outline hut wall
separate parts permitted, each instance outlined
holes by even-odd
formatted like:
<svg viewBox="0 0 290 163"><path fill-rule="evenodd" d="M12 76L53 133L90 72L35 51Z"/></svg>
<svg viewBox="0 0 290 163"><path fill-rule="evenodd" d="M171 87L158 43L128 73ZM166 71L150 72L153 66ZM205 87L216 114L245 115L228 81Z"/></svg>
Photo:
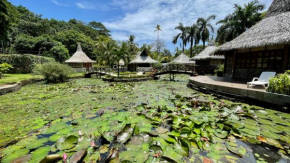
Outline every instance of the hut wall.
<svg viewBox="0 0 290 163"><path fill-rule="evenodd" d="M233 71L234 55L234 51L233 51L229 52L229 53L225 55L225 65L224 76L231 77L233 76Z"/></svg>
<svg viewBox="0 0 290 163"><path fill-rule="evenodd" d="M286 48L283 47L285 46L276 46L274 47L270 47L251 49L241 51L241 50L237 51L234 61L234 65L235 66L231 65L231 56L228 54L226 57L226 72L224 72L230 75L231 67L234 67L232 76L233 78L242 79L250 79L254 77L259 77L262 72L265 71L274 71L278 73L282 73L283 72L285 68L283 68L283 60L287 60L289 55L289 53L286 54Z"/></svg>

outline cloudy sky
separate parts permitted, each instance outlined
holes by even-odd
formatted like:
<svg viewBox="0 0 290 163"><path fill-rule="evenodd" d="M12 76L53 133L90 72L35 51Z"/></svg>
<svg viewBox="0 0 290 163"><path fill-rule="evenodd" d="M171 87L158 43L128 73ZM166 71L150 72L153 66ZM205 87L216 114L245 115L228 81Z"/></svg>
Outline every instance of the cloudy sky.
<svg viewBox="0 0 290 163"><path fill-rule="evenodd" d="M205 17L214 14L218 17L212 22L213 26L219 20L224 18L227 14L232 13L234 4L240 4L242 5L251 1L252 0L40 0L9 0L12 4L25 6L30 10L38 14L42 14L44 18L51 18L68 21L70 19L74 18L82 21L86 23L93 21L101 22L111 31L112 37L116 40L128 40L129 35L135 35L137 44L150 43L157 39L157 35L154 31L157 24L161 25L162 32L160 32L160 38L166 42L167 48L173 50L172 38L179 32L174 29L179 23L183 23L185 25L192 25L200 17ZM260 0L260 2L268 8L272 1L273 0Z"/></svg>

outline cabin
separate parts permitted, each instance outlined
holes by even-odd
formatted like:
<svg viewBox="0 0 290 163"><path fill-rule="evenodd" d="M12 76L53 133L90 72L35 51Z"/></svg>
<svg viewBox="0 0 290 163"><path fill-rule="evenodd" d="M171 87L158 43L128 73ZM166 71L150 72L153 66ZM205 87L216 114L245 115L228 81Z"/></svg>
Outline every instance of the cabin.
<svg viewBox="0 0 290 163"><path fill-rule="evenodd" d="M289 52L290 40L290 0L274 0L269 9L265 17L258 23L239 36L235 39L219 47L216 53L225 55L225 66L224 75L232 78L241 79L251 79L254 77L258 77L264 71L274 71L277 73L284 73L285 71L290 69L290 56Z"/></svg>
<svg viewBox="0 0 290 163"><path fill-rule="evenodd" d="M215 44L210 42L208 47L207 47L197 55L190 59L196 62L196 72L199 74L213 74L215 70L219 66L224 64L225 57L221 55L215 55L215 52L219 49L214 45Z"/></svg>
<svg viewBox="0 0 290 163"><path fill-rule="evenodd" d="M159 63L159 62L153 59L149 56L149 53L147 49L142 50L144 51L138 53L134 59L130 62L129 67L129 71L148 72L152 70L152 65L158 63Z"/></svg>
<svg viewBox="0 0 290 163"><path fill-rule="evenodd" d="M93 63L95 63L95 61L91 60L83 51L80 43L78 43L78 45L77 50L69 60L65 61L65 63L66 63L71 67L77 72L82 72L91 71L93 67Z"/></svg>

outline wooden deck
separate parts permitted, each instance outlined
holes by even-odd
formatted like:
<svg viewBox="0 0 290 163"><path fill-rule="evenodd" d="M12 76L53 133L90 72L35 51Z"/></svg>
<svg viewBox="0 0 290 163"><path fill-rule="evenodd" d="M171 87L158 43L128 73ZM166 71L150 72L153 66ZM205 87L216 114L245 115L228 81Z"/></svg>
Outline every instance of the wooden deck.
<svg viewBox="0 0 290 163"><path fill-rule="evenodd" d="M290 106L290 96L278 94L274 93L266 92L266 90L261 87L247 88L247 81L243 81L233 80L230 78L225 77L205 76L198 76L194 77L190 77L189 81L189 85L193 88L206 93L210 93L232 97L234 99L239 99L237 100L248 102L246 101L251 101L255 103L269 104L277 106L288 107Z"/></svg>

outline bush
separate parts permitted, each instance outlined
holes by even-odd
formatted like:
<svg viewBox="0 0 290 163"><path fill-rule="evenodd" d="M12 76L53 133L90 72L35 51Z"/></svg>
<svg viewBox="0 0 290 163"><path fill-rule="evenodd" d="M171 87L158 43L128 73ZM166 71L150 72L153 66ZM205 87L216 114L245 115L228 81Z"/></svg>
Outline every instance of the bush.
<svg viewBox="0 0 290 163"><path fill-rule="evenodd" d="M65 82L73 73L74 72L72 68L67 65L58 63L56 62L48 62L40 65L38 65L33 69L33 73L38 75L42 75L47 83L54 83Z"/></svg>
<svg viewBox="0 0 290 163"><path fill-rule="evenodd" d="M279 74L275 77L270 79L269 82L269 87L267 89L268 92L277 93L281 94L290 95L290 70L289 70L283 74Z"/></svg>
<svg viewBox="0 0 290 163"><path fill-rule="evenodd" d="M1 64L0 65L0 80L2 78L2 74L8 72L10 68L11 70L13 67L13 66L7 63L3 63Z"/></svg>
<svg viewBox="0 0 290 163"><path fill-rule="evenodd" d="M19 54L0 54L0 63L7 63L13 66L13 69L12 69L8 72L13 73L31 73L36 64L41 64L47 62L56 61L52 58L44 57L43 56L39 56L28 54L21 55Z"/></svg>

